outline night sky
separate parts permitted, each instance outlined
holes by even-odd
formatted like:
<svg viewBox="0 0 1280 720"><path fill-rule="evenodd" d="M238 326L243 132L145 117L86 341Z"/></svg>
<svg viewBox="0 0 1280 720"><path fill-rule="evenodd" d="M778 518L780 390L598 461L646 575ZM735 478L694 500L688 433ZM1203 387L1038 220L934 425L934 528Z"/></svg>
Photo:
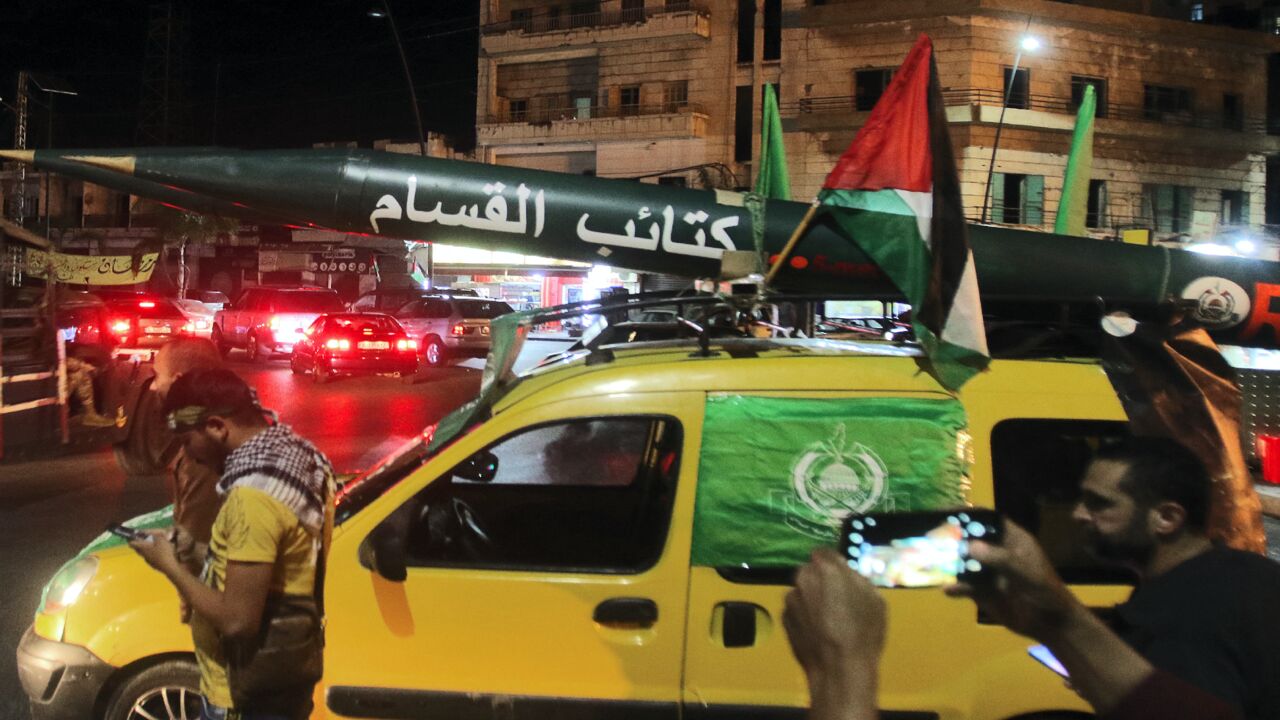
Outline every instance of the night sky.
<svg viewBox="0 0 1280 720"><path fill-rule="evenodd" d="M186 44L177 76L182 102L170 104L177 110L171 145L212 145L247 148L305 147L317 142L357 141L364 147L376 139L412 140L416 134L404 73L386 20L368 17L380 0L174 0L174 6L188 13ZM70 84L80 95L55 98L53 139L56 147L127 147L136 145L148 43L148 2L115 0L5 0L0 15L0 95L8 106L0 108L0 147L12 147L15 118L13 109L18 70L54 75ZM478 37L478 0L389 0L408 56L426 129L450 135L463 149L474 145L475 80ZM47 95L33 88L29 123L28 148L47 147Z"/></svg>

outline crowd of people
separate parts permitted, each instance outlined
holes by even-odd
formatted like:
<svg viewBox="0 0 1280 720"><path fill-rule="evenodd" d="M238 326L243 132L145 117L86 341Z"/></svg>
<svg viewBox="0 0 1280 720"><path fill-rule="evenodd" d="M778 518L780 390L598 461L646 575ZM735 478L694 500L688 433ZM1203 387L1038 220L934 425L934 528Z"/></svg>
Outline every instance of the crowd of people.
<svg viewBox="0 0 1280 720"><path fill-rule="evenodd" d="M1083 605L1068 589L1032 535L1009 520L998 544L971 540L968 552L984 569L945 591L951 596L971 599L988 617L1046 646L1068 671L1070 686L1103 718L1195 720L1280 718L1280 627L1266 613L1280 605L1280 565L1258 555L1216 546L1205 534L1213 481L1197 457L1173 440L1135 437L1099 450L1085 474L1074 515L1094 556L1132 569L1141 580L1128 600L1104 615ZM182 337L158 352L154 385L181 450L172 468L176 493L173 529L130 542L133 548L176 586L194 639L207 720L281 720L308 717L322 664L323 570L332 521L333 471L326 457L261 406L253 390L226 367L209 341ZM878 717L878 668L889 620L884 597L833 548L822 548L798 571L782 617L788 637L809 684L811 720L858 720Z"/></svg>

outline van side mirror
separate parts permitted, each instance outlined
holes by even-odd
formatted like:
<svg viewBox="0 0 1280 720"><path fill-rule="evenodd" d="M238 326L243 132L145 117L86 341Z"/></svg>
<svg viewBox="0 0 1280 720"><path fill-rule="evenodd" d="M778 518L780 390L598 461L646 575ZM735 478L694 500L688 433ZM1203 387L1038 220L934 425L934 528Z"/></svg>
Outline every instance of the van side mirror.
<svg viewBox="0 0 1280 720"><path fill-rule="evenodd" d="M498 457L493 453L487 450L481 450L472 455L453 469L453 476L466 481L486 483L491 481L495 478L499 464Z"/></svg>
<svg viewBox="0 0 1280 720"><path fill-rule="evenodd" d="M359 547L358 557L361 564L390 582L404 582L407 577L407 559L406 547L410 515L404 507L389 516L366 537Z"/></svg>

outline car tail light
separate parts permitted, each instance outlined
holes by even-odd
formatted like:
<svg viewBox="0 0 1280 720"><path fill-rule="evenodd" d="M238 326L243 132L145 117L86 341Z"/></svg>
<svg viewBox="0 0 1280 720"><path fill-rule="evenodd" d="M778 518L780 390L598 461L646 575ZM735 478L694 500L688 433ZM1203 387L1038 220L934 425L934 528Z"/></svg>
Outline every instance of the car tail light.
<svg viewBox="0 0 1280 720"><path fill-rule="evenodd" d="M325 347L330 350L339 351L346 351L350 350L351 344L349 340L340 338L331 338L325 341Z"/></svg>
<svg viewBox="0 0 1280 720"><path fill-rule="evenodd" d="M152 301L139 301L139 308L155 308L156 304Z"/></svg>
<svg viewBox="0 0 1280 720"><path fill-rule="evenodd" d="M465 333L465 329L463 323L457 323L452 326L451 331L452 336L463 336Z"/></svg>
<svg viewBox="0 0 1280 720"><path fill-rule="evenodd" d="M196 320L193 327L197 330L206 330L210 328L210 323L205 320Z"/></svg>
<svg viewBox="0 0 1280 720"><path fill-rule="evenodd" d="M417 344L415 340L407 339L399 339L396 343L396 347L400 352L415 350L417 349Z"/></svg>
<svg viewBox="0 0 1280 720"><path fill-rule="evenodd" d="M188 322L181 327L181 332L186 333L192 333L195 331L195 327L192 323Z"/></svg>
<svg viewBox="0 0 1280 720"><path fill-rule="evenodd" d="M128 335L131 330L131 323L125 319L117 319L112 321L111 320L110 328L111 332L118 335Z"/></svg>
<svg viewBox="0 0 1280 720"><path fill-rule="evenodd" d="M281 328L281 323L279 318L275 316L271 316L268 321L268 327L273 333L279 331Z"/></svg>

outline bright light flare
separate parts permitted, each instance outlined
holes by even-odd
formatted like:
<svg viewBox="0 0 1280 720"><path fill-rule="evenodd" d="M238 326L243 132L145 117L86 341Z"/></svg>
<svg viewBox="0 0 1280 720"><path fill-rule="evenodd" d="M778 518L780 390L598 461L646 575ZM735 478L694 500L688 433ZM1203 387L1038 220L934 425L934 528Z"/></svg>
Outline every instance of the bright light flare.
<svg viewBox="0 0 1280 720"><path fill-rule="evenodd" d="M1041 48L1042 44L1038 37L1028 35L1021 38L1020 42L1020 46L1023 51L1032 52L1036 51Z"/></svg>

